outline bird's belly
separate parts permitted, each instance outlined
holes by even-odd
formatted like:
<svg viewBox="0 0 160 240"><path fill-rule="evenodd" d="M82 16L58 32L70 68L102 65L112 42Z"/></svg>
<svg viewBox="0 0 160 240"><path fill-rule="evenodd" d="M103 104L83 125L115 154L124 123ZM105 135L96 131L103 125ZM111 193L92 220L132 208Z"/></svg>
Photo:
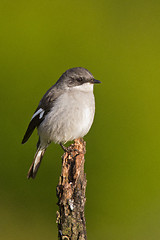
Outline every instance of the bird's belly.
<svg viewBox="0 0 160 240"><path fill-rule="evenodd" d="M54 142L60 143L61 142L66 142L71 141L74 139L85 136L88 132L93 122L94 115L95 109L94 96L91 96L90 101L86 98L81 98L83 99L73 96L66 96L64 100L64 96L63 95L63 100L60 98L47 115L45 119L39 127L38 131L43 141Z"/></svg>

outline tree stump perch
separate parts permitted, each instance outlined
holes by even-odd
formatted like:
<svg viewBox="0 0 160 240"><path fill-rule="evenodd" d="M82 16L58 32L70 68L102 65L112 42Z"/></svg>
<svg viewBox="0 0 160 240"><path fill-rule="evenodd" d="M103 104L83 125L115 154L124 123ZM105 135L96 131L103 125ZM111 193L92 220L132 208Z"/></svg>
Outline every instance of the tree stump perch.
<svg viewBox="0 0 160 240"><path fill-rule="evenodd" d="M62 168L60 177L59 182L57 186L57 192L59 211L57 211L57 216L58 232L58 236L59 240L87 240L86 233L86 225L84 211L85 204L86 200L85 195L87 181L86 180L86 175L84 172L84 164L85 162L84 155L86 151L86 145L85 141L81 138L75 140L73 144L67 148L70 151L65 152L62 157Z"/></svg>

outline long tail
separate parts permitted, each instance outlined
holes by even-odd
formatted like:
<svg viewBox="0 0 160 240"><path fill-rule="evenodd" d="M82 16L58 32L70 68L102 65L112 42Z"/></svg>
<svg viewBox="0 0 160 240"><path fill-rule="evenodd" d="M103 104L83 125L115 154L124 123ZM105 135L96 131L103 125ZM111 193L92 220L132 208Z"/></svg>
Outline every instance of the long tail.
<svg viewBox="0 0 160 240"><path fill-rule="evenodd" d="M38 148L34 157L34 159L32 164L28 172L27 176L28 180L30 177L34 179L36 175L42 159L44 154L46 150L46 148L42 149L39 147Z"/></svg>

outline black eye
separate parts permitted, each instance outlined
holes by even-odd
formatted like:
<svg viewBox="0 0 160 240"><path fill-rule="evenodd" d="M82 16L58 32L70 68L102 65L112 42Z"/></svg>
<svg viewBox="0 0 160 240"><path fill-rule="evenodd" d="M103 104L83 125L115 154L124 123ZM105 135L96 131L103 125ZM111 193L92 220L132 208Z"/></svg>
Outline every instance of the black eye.
<svg viewBox="0 0 160 240"><path fill-rule="evenodd" d="M83 83L84 81L85 80L81 77L80 77L77 79L79 83Z"/></svg>

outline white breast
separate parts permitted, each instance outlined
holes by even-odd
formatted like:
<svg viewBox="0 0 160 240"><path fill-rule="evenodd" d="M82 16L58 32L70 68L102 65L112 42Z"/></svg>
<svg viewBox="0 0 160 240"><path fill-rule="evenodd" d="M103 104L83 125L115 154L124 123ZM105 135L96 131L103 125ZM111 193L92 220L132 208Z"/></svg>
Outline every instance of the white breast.
<svg viewBox="0 0 160 240"><path fill-rule="evenodd" d="M93 85L90 84L92 87L87 86L91 91L79 91L79 89L75 90L74 88L67 91L57 99L52 109L47 115L42 123L38 128L38 132L43 142L49 141L53 141L58 143L70 141L77 138L85 136L88 132L93 122L94 115L95 111L95 103L94 99L93 90Z"/></svg>

